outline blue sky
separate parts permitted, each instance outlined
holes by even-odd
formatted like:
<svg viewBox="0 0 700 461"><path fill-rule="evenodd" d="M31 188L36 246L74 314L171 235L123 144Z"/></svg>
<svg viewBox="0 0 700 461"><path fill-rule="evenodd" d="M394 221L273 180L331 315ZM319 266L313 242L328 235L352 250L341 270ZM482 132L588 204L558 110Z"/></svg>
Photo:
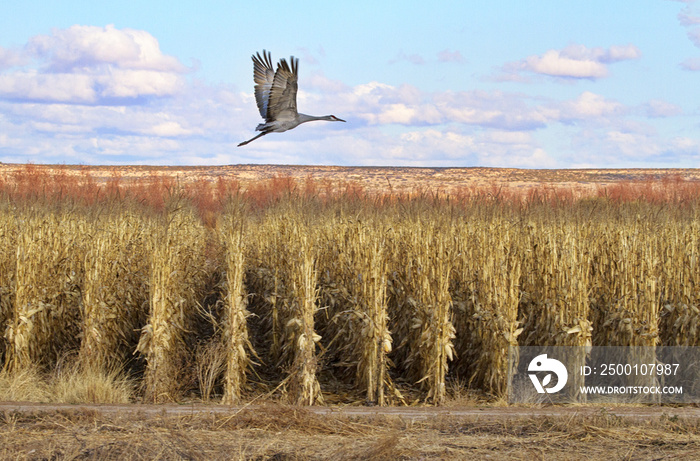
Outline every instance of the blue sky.
<svg viewBox="0 0 700 461"><path fill-rule="evenodd" d="M700 167L700 2L668 0L560 2L551 0L470 2L442 1L421 4L393 1L318 2L132 1L114 2L7 0L0 18L0 162L196 165L255 163L420 166L482 166L535 168L612 167ZM272 52L273 61L293 55L300 59L299 111L316 115L334 114L348 123L313 122L281 134L271 134L239 149L236 144L255 135L254 127L261 121L254 101L251 54L264 48Z"/></svg>

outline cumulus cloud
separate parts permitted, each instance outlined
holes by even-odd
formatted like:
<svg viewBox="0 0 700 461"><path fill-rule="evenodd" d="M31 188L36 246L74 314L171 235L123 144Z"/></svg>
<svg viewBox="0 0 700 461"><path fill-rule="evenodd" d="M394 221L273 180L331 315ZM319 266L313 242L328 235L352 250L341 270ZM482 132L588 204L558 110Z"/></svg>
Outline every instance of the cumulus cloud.
<svg viewBox="0 0 700 461"><path fill-rule="evenodd" d="M7 49L7 48L0 47L0 71L13 67L17 66L22 65L26 62L26 58L22 56L22 54L16 50Z"/></svg>
<svg viewBox="0 0 700 461"><path fill-rule="evenodd" d="M106 104L112 99L169 96L181 91L184 83L183 74L189 70L174 57L163 54L156 39L147 32L133 29L118 29L111 25L104 27L75 25L67 29L54 29L51 34L32 37L20 53L13 53L0 49L0 70L5 69L0 76L0 98L44 102L67 102L77 104Z"/></svg>
<svg viewBox="0 0 700 461"><path fill-rule="evenodd" d="M91 76L79 74L42 74L32 70L14 72L7 74L0 74L0 98L61 102L90 103L95 101L97 94L94 87L94 80Z"/></svg>
<svg viewBox="0 0 700 461"><path fill-rule="evenodd" d="M522 69L541 74L560 77L587 78L601 78L607 76L607 69L605 65L600 62L590 59L583 59L567 57L562 52L555 50L551 50L540 56L532 56L527 58L522 64Z"/></svg>
<svg viewBox="0 0 700 461"><path fill-rule="evenodd" d="M56 72L66 72L78 69L93 69L101 66L110 65L125 69L133 69L183 73L186 69L175 57L164 55L161 51L157 40L146 31L130 29L118 29L111 25L104 27L75 25L67 29L54 29L51 35L41 35L31 38L27 46L29 53L44 60L49 70Z"/></svg>
<svg viewBox="0 0 700 461"><path fill-rule="evenodd" d="M148 70L120 69L116 69L108 72L95 78L94 82L99 91L100 96L118 98L134 98L142 96L167 96L177 92L183 87L184 82L180 75L174 73Z"/></svg>
<svg viewBox="0 0 700 461"><path fill-rule="evenodd" d="M536 55L530 56L520 61L505 64L502 69L505 74L501 79L512 80L522 73L531 73L561 78L586 79L600 79L608 76L608 64L628 60L638 59L641 55L640 49L631 44L619 46L615 45L606 49L599 47L590 48L580 44L572 44L561 50L549 50L542 55Z"/></svg>
<svg viewBox="0 0 700 461"><path fill-rule="evenodd" d="M499 133L514 132L522 133L535 131L556 123L593 122L605 125L612 118L625 116L631 110L619 102L589 91L584 91L574 99L562 101L545 101L531 98L523 94L480 90L460 91L424 92L411 85L402 85L398 87L377 82L350 87L344 92L330 94L315 100L314 107L337 107L340 114L351 113L371 126L401 125L411 127L423 126L427 127L454 124L498 131ZM672 115L677 108L670 104L665 104L660 101L651 101L648 108L658 116Z"/></svg>
<svg viewBox="0 0 700 461"><path fill-rule="evenodd" d="M561 104L562 111L561 116L562 120L575 119L590 119L594 118L598 119L605 117L616 115L620 115L627 110L621 103L607 99L601 95L586 91L574 100L567 102Z"/></svg>
<svg viewBox="0 0 700 461"><path fill-rule="evenodd" d="M648 134L643 133L625 132L614 130L610 130L604 140L612 149L617 149L620 154L629 157L646 157L658 155L660 148L651 138Z"/></svg>
<svg viewBox="0 0 700 461"><path fill-rule="evenodd" d="M442 166L469 165L527 167L558 167L571 165L559 162L539 139L542 128L574 131L578 134L561 137L572 141L571 161L602 166L612 161L643 162L645 158L659 159L670 141L661 139L648 125L636 126L626 117L648 111L660 116L674 114L678 108L662 101L653 101L633 109L599 94L584 91L570 100L532 98L524 94L495 91L428 92L411 85L394 86L379 82L348 86L320 76L316 85L302 85L307 90L299 95L299 108L310 113L327 113L330 106L340 116L348 120L349 124L305 125L282 135L270 135L242 149L235 148L237 143L250 137L258 118L253 96L226 86L213 86L200 82L188 82L186 90L169 98L155 99L146 104L100 105L66 103L39 104L21 101L0 101L0 143L0 160L93 163L210 164L259 162L280 163ZM696 154L697 140L679 140L678 149L686 144L687 159Z"/></svg>
<svg viewBox="0 0 700 461"><path fill-rule="evenodd" d="M396 135L365 127L359 133L347 134L337 134L331 139L317 141L321 151L334 152L333 160L342 164L351 158L355 164L372 165L445 166L464 165L530 167L555 167L556 163L530 134L517 134L512 132L488 131L475 131L469 132L453 127L417 127ZM328 159L319 158L319 163L328 162Z"/></svg>
<svg viewBox="0 0 700 461"><path fill-rule="evenodd" d="M436 103L443 113L445 122L456 122L505 130L532 130L544 127L546 122L546 117L538 106L533 104L528 98L520 94L497 91L491 92L476 90L474 91L452 92L443 92L434 96Z"/></svg>
<svg viewBox="0 0 700 461"><path fill-rule="evenodd" d="M315 100L311 106L316 110L320 110L324 107L332 107L341 114L353 113L359 119L369 125L378 126L394 124L409 126L427 126L454 123L510 130L531 130L544 127L547 120L546 108L536 105L523 95L496 91L459 91L425 92L411 85L394 86L378 82L371 82L346 89L346 91L336 92ZM302 101L298 105L302 110ZM307 104L310 98L305 98Z"/></svg>

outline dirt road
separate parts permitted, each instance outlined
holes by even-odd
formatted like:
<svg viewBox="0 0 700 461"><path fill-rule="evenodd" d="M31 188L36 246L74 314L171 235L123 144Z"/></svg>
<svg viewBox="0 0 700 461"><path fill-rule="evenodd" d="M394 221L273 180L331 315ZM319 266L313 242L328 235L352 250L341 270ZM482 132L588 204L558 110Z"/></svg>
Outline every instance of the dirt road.
<svg viewBox="0 0 700 461"><path fill-rule="evenodd" d="M500 420L545 417L560 417L608 415L633 420L642 420L662 417L675 418L700 418L700 407L684 407L629 405L603 406L599 405L576 405L574 406L551 406L529 407L516 406L432 407L378 407L356 406L324 406L298 407L315 415L332 415L336 417L375 417L379 416L394 417L417 420L441 417L475 418L490 420ZM262 408L269 409L271 405L251 405L233 406L213 404L162 404L158 405L138 404L50 404L27 402L0 402L0 412L20 412L24 413L47 412L90 411L104 414L137 413L147 416L223 415L233 415L245 410L253 412Z"/></svg>

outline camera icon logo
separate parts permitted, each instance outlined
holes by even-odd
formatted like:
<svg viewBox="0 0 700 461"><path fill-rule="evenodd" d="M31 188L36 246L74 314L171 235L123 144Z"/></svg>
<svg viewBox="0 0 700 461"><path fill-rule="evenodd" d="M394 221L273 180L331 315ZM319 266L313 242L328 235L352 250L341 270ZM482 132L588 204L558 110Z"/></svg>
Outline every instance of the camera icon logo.
<svg viewBox="0 0 700 461"><path fill-rule="evenodd" d="M528 367L529 376L537 392L541 394L548 393L556 393L563 389L568 379L568 373L563 363L558 360L552 358L548 358L546 354L542 354L535 357L530 363ZM551 384L553 373L557 378L556 384L551 387L546 387ZM543 378L541 382L538 377L538 372L549 372Z"/></svg>

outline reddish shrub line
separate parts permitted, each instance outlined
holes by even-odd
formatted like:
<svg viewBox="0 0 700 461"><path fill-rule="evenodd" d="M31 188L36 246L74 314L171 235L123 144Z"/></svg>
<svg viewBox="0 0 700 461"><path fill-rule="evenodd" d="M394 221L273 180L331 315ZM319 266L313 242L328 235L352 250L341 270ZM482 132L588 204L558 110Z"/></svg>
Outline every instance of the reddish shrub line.
<svg viewBox="0 0 700 461"><path fill-rule="evenodd" d="M625 181L607 185L555 186L544 184L523 188L516 188L504 183L481 186L470 185L458 187L450 192L420 188L405 192L388 191L368 192L360 183L349 181L335 183L327 179L314 180L310 175L301 180L288 176L276 176L251 183L244 189L238 180L219 177L213 180L200 179L180 184L177 179L167 175L156 175L125 181L116 167L107 179L98 180L85 168L75 175L66 167L41 168L27 163L12 174L0 178L0 195L12 201L39 199L50 201L73 201L85 204L108 203L114 201L131 200L156 210L162 209L168 197L175 193L184 194L198 210L205 221L212 221L228 199L234 197L247 201L253 209L265 209L285 199L313 200L322 204L332 201L340 201L378 206L404 201L422 201L428 204L449 203L454 204L479 202L520 207L535 204L548 204L554 206L570 206L583 199L602 199L617 203L641 201L657 204L689 205L697 203L700 197L700 182L684 180L680 175L646 179L641 181Z"/></svg>

